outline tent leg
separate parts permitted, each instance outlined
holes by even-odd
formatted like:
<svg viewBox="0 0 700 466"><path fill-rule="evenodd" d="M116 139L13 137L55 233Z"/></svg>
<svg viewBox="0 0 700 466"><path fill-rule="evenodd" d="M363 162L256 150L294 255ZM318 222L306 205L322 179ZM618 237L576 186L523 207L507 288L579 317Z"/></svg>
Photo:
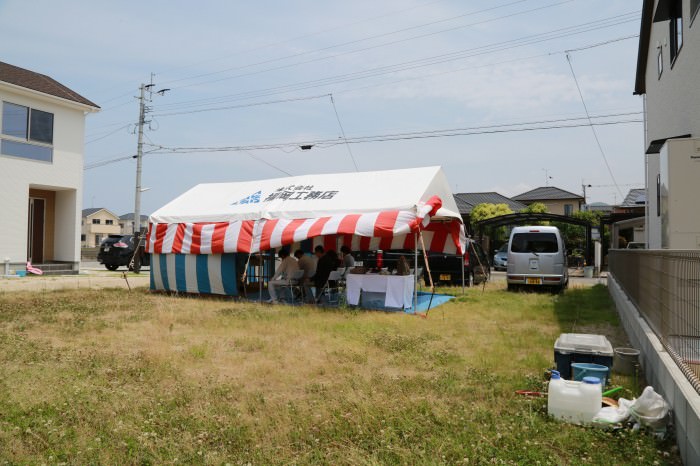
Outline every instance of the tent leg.
<svg viewBox="0 0 700 466"><path fill-rule="evenodd" d="M461 276L462 286L462 293L464 296L465 292L465 283L464 264L464 257L462 257L461 264L461 272L462 278ZM468 250L467 253L468 255Z"/></svg>
<svg viewBox="0 0 700 466"><path fill-rule="evenodd" d="M413 308L413 312L416 313L417 311L417 305L418 283L418 259L417 244L418 240L416 231L414 233L414 293Z"/></svg>
<svg viewBox="0 0 700 466"><path fill-rule="evenodd" d="M260 273L258 278L259 284L259 303L262 304L263 299L262 301L263 282L265 270L265 265L263 261L262 251L260 251L259 254L260 261L259 262L261 269L260 268Z"/></svg>

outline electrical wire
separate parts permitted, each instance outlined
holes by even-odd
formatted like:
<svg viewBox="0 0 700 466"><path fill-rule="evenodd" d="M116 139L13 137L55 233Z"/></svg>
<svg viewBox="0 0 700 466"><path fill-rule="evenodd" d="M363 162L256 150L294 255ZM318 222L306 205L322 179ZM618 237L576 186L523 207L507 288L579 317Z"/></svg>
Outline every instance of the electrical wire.
<svg viewBox="0 0 700 466"><path fill-rule="evenodd" d="M381 135L350 137L345 141L339 141L335 139L325 139L309 141L296 141L292 142L237 146L203 147L176 147L154 146L153 153L167 153L210 152L278 149L286 147L294 147L298 148L303 145L310 145L321 148L326 148L346 143L351 144L420 139L491 134L542 130L576 128L595 125L599 126L634 123L641 123L642 119L631 119L596 122L583 117L582 118L553 120L549 122L512 124L506 125L495 125L487 127L479 127L390 134ZM587 120L576 124L575 120ZM568 123L566 124L553 124L555 123Z"/></svg>
<svg viewBox="0 0 700 466"><path fill-rule="evenodd" d="M341 43L332 45L317 49L297 53L244 65L192 76L174 80L167 81L168 86L178 82L225 73L231 71L235 71L250 68L261 65L318 53L329 50L368 41L434 25L466 17L471 16L524 2L529 0L518 0L506 4L475 11L409 27ZM360 49L361 51L386 46L452 31L511 17L520 14L527 13L573 1L574 0L567 0L556 4L549 5L486 20L412 37L373 46L366 49ZM355 51L349 51L341 54L320 58L320 60L331 58L349 53L355 53ZM188 87L186 86L180 86L177 88ZM298 66L298 64L290 65L291 66ZM310 62L302 62L302 64Z"/></svg>
<svg viewBox="0 0 700 466"><path fill-rule="evenodd" d="M117 133L129 127L132 124L126 124L102 136L91 139L85 142L85 145L104 139Z"/></svg>
<svg viewBox="0 0 700 466"><path fill-rule="evenodd" d="M363 23L377 20L386 17L395 15L444 1L442 0L436 0L401 10L391 12L370 18L360 20L340 26L325 29L305 34L288 39L266 44L243 51L225 55L178 67L156 73L158 75L168 74L172 71L189 68L203 64L248 53L255 52L268 48L275 47L288 43L330 32L342 29ZM174 82L182 80L182 79L176 81L172 80L168 82Z"/></svg>
<svg viewBox="0 0 700 466"><path fill-rule="evenodd" d="M621 197L622 196L622 192L619 186L611 168L606 155L594 126L591 123L591 130L600 153L605 163L608 172ZM578 93L587 117L591 122L590 114L579 84L570 58L570 54L566 52L566 58L574 80Z"/></svg>
<svg viewBox="0 0 700 466"><path fill-rule="evenodd" d="M248 104L243 104L230 106L206 108L202 109L176 112L160 113L154 113L153 117L160 117L189 114L205 112L244 108L259 106L282 103L317 99L327 97L332 94L324 94L320 95L308 96L303 97L283 99L268 101L256 102Z"/></svg>
<svg viewBox="0 0 700 466"><path fill-rule="evenodd" d="M259 158L253 154L247 151L244 151L247 155L255 160L271 167L289 176L293 176L292 174L268 162L264 160Z"/></svg>
<svg viewBox="0 0 700 466"><path fill-rule="evenodd" d="M333 85L421 68L503 51L590 32L631 22L638 22L638 11L608 18L604 20L594 21L510 40L487 45L423 58L354 72L341 74L313 80L294 83L270 88L254 90L208 99L200 99L193 101L186 101L163 105L162 107L181 105L206 105L208 100L214 99L219 102L223 99L232 100L238 100L265 97L273 95Z"/></svg>
<svg viewBox="0 0 700 466"><path fill-rule="evenodd" d="M359 172L358 166L352 152L350 145L348 144L344 129L338 114L336 106L332 94L330 94L330 100L332 104L335 114L337 120L341 131L342 136L344 140L349 154L355 168L355 172Z"/></svg>

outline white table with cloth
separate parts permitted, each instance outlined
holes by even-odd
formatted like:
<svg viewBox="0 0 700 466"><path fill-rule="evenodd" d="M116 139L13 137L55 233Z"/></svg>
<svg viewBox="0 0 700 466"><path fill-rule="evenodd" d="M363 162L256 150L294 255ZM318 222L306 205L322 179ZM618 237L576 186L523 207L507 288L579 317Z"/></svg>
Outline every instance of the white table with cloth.
<svg viewBox="0 0 700 466"><path fill-rule="evenodd" d="M388 308L401 308L405 309L412 308L414 288L414 275L402 275L360 274L348 274L346 277L346 292L348 304L355 305L359 305L361 292L385 293L384 305Z"/></svg>

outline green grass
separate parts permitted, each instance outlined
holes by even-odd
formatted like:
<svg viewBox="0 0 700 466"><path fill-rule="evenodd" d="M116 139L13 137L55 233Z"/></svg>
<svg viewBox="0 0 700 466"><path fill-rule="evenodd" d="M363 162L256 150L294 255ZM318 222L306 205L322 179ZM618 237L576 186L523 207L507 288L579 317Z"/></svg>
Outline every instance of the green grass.
<svg viewBox="0 0 700 466"><path fill-rule="evenodd" d="M404 314L259 305L225 300L156 295L140 290L92 290L0 294L0 463L21 464L183 464L681 464L672 444L626 430L612 432L559 423L546 416L546 398L526 398L513 393L518 389L545 390L544 371L553 365L553 343L561 332L595 330L621 342L624 337L604 287L570 290L559 296L537 293L509 293L495 284L485 290L441 289L458 295L454 301L431 311L427 319Z"/></svg>

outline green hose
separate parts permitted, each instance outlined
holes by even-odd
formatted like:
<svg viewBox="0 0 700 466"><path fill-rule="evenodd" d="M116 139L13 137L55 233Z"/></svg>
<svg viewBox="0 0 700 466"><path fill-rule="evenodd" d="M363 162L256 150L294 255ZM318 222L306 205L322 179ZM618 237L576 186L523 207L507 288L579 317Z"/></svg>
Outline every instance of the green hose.
<svg viewBox="0 0 700 466"><path fill-rule="evenodd" d="M619 386L621 387L616 387L606 391L602 393L602 396L609 396L619 391L623 390L623 387Z"/></svg>

